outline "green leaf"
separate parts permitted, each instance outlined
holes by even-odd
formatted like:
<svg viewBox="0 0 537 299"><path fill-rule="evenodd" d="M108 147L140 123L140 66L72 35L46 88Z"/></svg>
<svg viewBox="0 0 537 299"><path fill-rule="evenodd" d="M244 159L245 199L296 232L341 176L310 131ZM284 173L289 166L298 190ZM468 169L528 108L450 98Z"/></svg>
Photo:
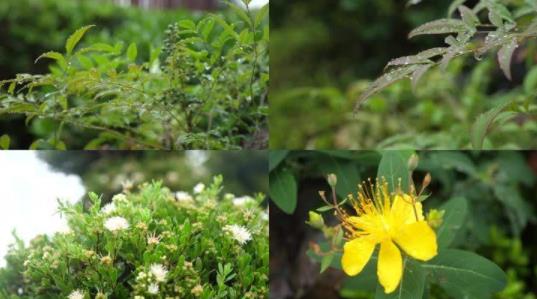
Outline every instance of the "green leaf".
<svg viewBox="0 0 537 299"><path fill-rule="evenodd" d="M18 82L15 81L11 82L8 88L8 93L13 95L14 94L17 83Z"/></svg>
<svg viewBox="0 0 537 299"><path fill-rule="evenodd" d="M185 19L178 22L179 27L186 29L192 30L196 30L196 25L193 21L189 19Z"/></svg>
<svg viewBox="0 0 537 299"><path fill-rule="evenodd" d="M0 148L6 150L8 150L10 145L10 137L6 134L5 134L0 137Z"/></svg>
<svg viewBox="0 0 537 299"><path fill-rule="evenodd" d="M447 13L448 19L453 14L458 7L466 2L466 0L454 0L450 5L448 9L448 15Z"/></svg>
<svg viewBox="0 0 537 299"><path fill-rule="evenodd" d="M491 129L495 121L498 116L512 101L507 101L478 116L477 120L476 120L471 129L471 141L473 149L479 150L482 149L485 137Z"/></svg>
<svg viewBox="0 0 537 299"><path fill-rule="evenodd" d="M321 266L320 271L321 273L325 271L331 264L333 259L334 259L334 254L330 254L323 256L323 257L321 261Z"/></svg>
<svg viewBox="0 0 537 299"><path fill-rule="evenodd" d="M506 276L502 269L489 260L474 253L455 249L444 249L433 259L421 266L430 272L429 276L433 282L439 285L449 294L454 298L489 298L494 294L502 290L506 284Z"/></svg>
<svg viewBox="0 0 537 299"><path fill-rule="evenodd" d="M355 105L354 111L356 112L360 107L369 97L385 88L398 81L405 78L415 71L417 67L416 65L411 65L409 66L405 66L393 69L389 72L384 74L371 83L367 90L361 94Z"/></svg>
<svg viewBox="0 0 537 299"><path fill-rule="evenodd" d="M347 278L343 283L341 291L342 294L347 293L353 293L356 291L364 291L375 292L378 279L376 271L377 261L377 253L375 252L370 259L362 271L358 275L351 277ZM339 261L338 267L340 267L340 263Z"/></svg>
<svg viewBox="0 0 537 299"><path fill-rule="evenodd" d="M81 28L77 30L68 38L65 46L67 55L70 55L76 46L87 31L91 28L95 26L96 25L89 25Z"/></svg>
<svg viewBox="0 0 537 299"><path fill-rule="evenodd" d="M257 13L255 19L254 26L257 27L262 24L262 23L265 19L269 13L269 5L268 3L262 7Z"/></svg>
<svg viewBox="0 0 537 299"><path fill-rule="evenodd" d="M419 35L432 34L439 34L456 33L463 32L467 30L467 26L462 20L456 19L437 19L439 20L432 21L424 24L416 28L410 32L408 37L412 38Z"/></svg>
<svg viewBox="0 0 537 299"><path fill-rule="evenodd" d="M474 12L470 9L467 7L463 5L462 5L458 7L460 13L463 21L465 23L469 26L473 28L475 28L475 24L476 25L480 23L478 18Z"/></svg>
<svg viewBox="0 0 537 299"><path fill-rule="evenodd" d="M137 49L136 42L135 44L134 42L130 44L127 50L127 57L129 60L129 61L133 62L136 60L137 54Z"/></svg>
<svg viewBox="0 0 537 299"><path fill-rule="evenodd" d="M529 95L536 94L537 94L537 66L533 66L529 71L525 77L524 82L523 84L525 93Z"/></svg>
<svg viewBox="0 0 537 299"><path fill-rule="evenodd" d="M330 173L334 173L337 177L336 192L340 197L345 198L349 194L353 193L357 190L357 186L360 182L360 177L358 172L357 165L352 161L348 161L339 159L329 158L325 163L321 164L321 169L323 172L323 177Z"/></svg>
<svg viewBox="0 0 537 299"><path fill-rule="evenodd" d="M292 214L296 208L297 200L297 187L296 183L295 178L291 172L285 169L282 169L275 172L271 173L269 177L270 193L271 198L276 205L283 211L288 214Z"/></svg>
<svg viewBox="0 0 537 299"><path fill-rule="evenodd" d="M391 192L395 191L399 185L399 178L401 181L401 187L402 191L407 192L409 191L409 177L408 160L412 151L405 152L407 151L385 150L387 151L382 151L382 157L378 167L377 176L379 179L383 177L388 181L390 193Z"/></svg>
<svg viewBox="0 0 537 299"><path fill-rule="evenodd" d="M230 1L225 1L226 3L231 9L237 15L248 25L252 25L252 21L250 17L248 15L245 9L242 8L236 5Z"/></svg>
<svg viewBox="0 0 537 299"><path fill-rule="evenodd" d="M66 61L63 55L60 53L52 51L50 51L40 55L35 61L34 63L36 63L41 59L43 58L47 58L55 60L61 65L66 65L67 62Z"/></svg>
<svg viewBox="0 0 537 299"><path fill-rule="evenodd" d="M270 150L269 153L269 171L271 171L277 167L287 156L289 152L288 150Z"/></svg>
<svg viewBox="0 0 537 299"><path fill-rule="evenodd" d="M445 211L442 224L438 229L436 233L437 237L438 246L442 248L448 247L452 242L455 238L459 230L465 222L468 207L467 206L467 200L462 197L456 197L451 199L442 205L440 209Z"/></svg>
<svg viewBox="0 0 537 299"><path fill-rule="evenodd" d="M379 284L377 284L375 299L422 299L424 294L426 273L419 263L407 258L405 258L403 263L404 271L401 281L398 288L393 292L389 294L386 294L383 287Z"/></svg>
<svg viewBox="0 0 537 299"><path fill-rule="evenodd" d="M514 51L518 46L516 38L511 38L509 42L503 45L499 50L497 54L498 59L499 63L501 69L505 75L509 80L512 80L511 71L511 61Z"/></svg>

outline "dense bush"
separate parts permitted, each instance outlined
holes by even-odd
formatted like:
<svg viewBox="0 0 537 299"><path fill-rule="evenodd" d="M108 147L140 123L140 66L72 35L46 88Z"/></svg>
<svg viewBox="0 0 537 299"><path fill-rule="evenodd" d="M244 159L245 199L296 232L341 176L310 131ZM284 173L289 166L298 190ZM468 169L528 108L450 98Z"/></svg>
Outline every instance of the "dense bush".
<svg viewBox="0 0 537 299"><path fill-rule="evenodd" d="M1 96L0 114L24 114L27 118L26 123L40 128L40 139L34 141L31 148L93 148L110 147L131 149L150 148L158 149L263 147L266 142L265 118L267 113L268 59L268 23L265 19L268 13L268 5L257 13L229 4L235 16L227 19L220 15L209 15L196 22L187 18L169 26L162 50L151 48L149 59L140 64L138 57L138 45L132 42L127 48L122 41L115 43L93 43L75 50L78 43L92 26L82 27L67 39L64 53L50 51L40 56L37 61L47 58L57 61L49 74L43 75L18 74L16 79L3 81L9 93Z"/></svg>
<svg viewBox="0 0 537 299"><path fill-rule="evenodd" d="M70 230L50 236L37 236L27 248L20 240L12 247L7 257L7 267L0 270L0 295L4 298L223 298L267 298L268 292L268 215L259 205L264 196L248 197L220 196L222 177L215 177L213 184L207 187L197 184L192 195L182 191L174 193L159 183L141 184L137 193L128 188L125 193L115 195L110 203L103 205L103 199L94 193L90 193L91 205L61 203L60 211L67 219Z"/></svg>

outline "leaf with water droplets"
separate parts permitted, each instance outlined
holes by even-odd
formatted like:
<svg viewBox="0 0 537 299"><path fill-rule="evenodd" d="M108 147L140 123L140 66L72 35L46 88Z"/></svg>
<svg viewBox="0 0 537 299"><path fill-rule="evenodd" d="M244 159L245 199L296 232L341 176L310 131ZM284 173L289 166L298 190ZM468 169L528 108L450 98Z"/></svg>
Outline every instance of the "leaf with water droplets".
<svg viewBox="0 0 537 299"><path fill-rule="evenodd" d="M411 65L409 66L400 67L382 75L382 76L376 79L369 87L360 97L357 102L354 109L355 113L359 109L360 105L372 95L380 91L391 84L404 78L412 73L416 69L416 65Z"/></svg>
<svg viewBox="0 0 537 299"><path fill-rule="evenodd" d="M462 32L467 30L467 26L462 20L454 19L441 19L433 21L424 24L416 28L409 33L409 39L419 35L432 34L442 34L458 32Z"/></svg>
<svg viewBox="0 0 537 299"><path fill-rule="evenodd" d="M387 64L385 68L392 66L406 65L413 64L428 64L433 62L429 58L444 54L448 48L442 47L436 47L438 48L433 48L420 52L416 55L400 57L392 60Z"/></svg>
<svg viewBox="0 0 537 299"><path fill-rule="evenodd" d="M515 22L508 8L502 4L495 2L490 1L487 5L487 9L488 9L490 13L492 13L502 19L507 21L511 23ZM497 24L492 23L495 25Z"/></svg>
<svg viewBox="0 0 537 299"><path fill-rule="evenodd" d="M512 79L511 72L511 61L514 51L517 47L518 46L516 38L511 38L511 40L500 48L498 52L498 59L501 70L503 71L506 77L510 80Z"/></svg>
<svg viewBox="0 0 537 299"><path fill-rule="evenodd" d="M412 87L413 91L415 91L418 83L419 81L423 76L434 64L423 64L425 65L421 65L412 73L411 78Z"/></svg>
<svg viewBox="0 0 537 299"><path fill-rule="evenodd" d="M461 17L464 23L471 27L476 27L474 26L480 23L478 18L474 12L470 9L464 5L462 5L458 7Z"/></svg>
<svg viewBox="0 0 537 299"><path fill-rule="evenodd" d="M449 7L447 17L448 15L448 19L454 13L457 8L466 2L466 0L455 0Z"/></svg>

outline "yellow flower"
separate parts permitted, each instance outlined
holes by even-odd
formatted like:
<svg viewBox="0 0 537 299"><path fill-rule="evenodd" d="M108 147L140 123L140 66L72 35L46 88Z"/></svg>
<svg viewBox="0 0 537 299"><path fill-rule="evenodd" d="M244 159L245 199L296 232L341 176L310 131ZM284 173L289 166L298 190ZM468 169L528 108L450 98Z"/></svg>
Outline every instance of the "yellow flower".
<svg viewBox="0 0 537 299"><path fill-rule="evenodd" d="M383 179L381 183L373 184L369 181L369 188L365 189L359 184L358 199L350 199L357 216L351 216L339 208L338 214L343 226L348 233L348 240L344 245L344 250L342 258L342 267L345 273L351 276L359 274L369 260L377 244L381 244L378 256L377 275L380 283L384 288L385 293L391 293L399 286L403 272L403 264L400 249L410 256L418 260L427 261L437 255L437 245L436 234L424 219L421 203L416 202L416 195L403 193L400 188L395 192L389 194L387 181Z"/></svg>

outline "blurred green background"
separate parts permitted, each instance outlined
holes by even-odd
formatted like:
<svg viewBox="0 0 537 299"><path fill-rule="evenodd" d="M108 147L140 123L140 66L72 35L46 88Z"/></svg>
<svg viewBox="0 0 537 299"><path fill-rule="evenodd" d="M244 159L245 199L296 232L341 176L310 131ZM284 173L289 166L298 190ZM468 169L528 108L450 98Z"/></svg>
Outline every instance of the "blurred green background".
<svg viewBox="0 0 537 299"><path fill-rule="evenodd" d="M182 190L191 193L194 186L199 182L209 185L212 181L212 177L221 174L224 178L224 192L233 193L237 196L252 195L259 192L268 193L268 160L266 151L173 151L167 152L157 151L41 151L37 155L51 166L53 170L78 175L81 179L87 192L94 192L103 195L105 199L109 199L115 194L123 190L123 183L130 181L135 186L141 183L159 180L172 191Z"/></svg>
<svg viewBox="0 0 537 299"><path fill-rule="evenodd" d="M443 71L435 67L421 80L415 93L407 80L396 83L383 92L372 97L356 115L352 114L353 107L360 94L366 89L370 82L382 74L384 67L390 59L413 54L426 49L443 45L444 36L429 36L408 40L407 35L415 27L429 21L446 17L450 0L423 0L415 5L408 5L406 0L272 0L271 5L271 64L270 147L275 149L330 148L361 149L397 147L430 148L470 148L469 131L477 116L507 99L515 100L522 108L514 119L493 130L485 142L485 148L533 148L536 144L537 127L535 122L536 114L537 69L535 65L537 45L534 39L522 45L513 58L513 81L509 81L502 75L493 53L478 61L471 57L456 59ZM502 2L514 11L526 4L524 0L507 0ZM472 7L478 1L466 1L465 5Z"/></svg>

